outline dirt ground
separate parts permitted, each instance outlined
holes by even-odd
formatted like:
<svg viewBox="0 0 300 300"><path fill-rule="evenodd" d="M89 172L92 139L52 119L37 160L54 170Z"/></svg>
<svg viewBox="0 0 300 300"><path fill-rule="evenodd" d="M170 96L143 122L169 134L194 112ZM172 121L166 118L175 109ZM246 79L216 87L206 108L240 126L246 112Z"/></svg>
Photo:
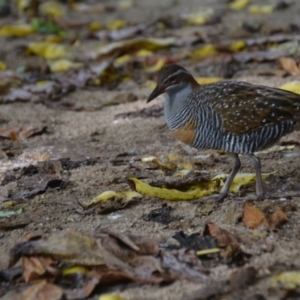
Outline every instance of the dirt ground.
<svg viewBox="0 0 300 300"><path fill-rule="evenodd" d="M163 244L177 244L172 237L175 232L182 230L187 234L201 233L208 219L232 233L248 235L249 230L240 222L244 201L230 197L216 207L207 215L202 208L208 204L200 200L168 202L173 219L167 224L145 220L144 215L155 209L161 208L166 201L154 198L146 197L127 208L106 214L99 214L96 209L84 214L77 202L87 201L107 190L128 190L127 177L137 177L149 182L160 179L173 179L158 169L148 168L146 164L141 162L142 157L165 155L175 152L190 158L198 157L198 170L211 176L230 171L232 162L230 157L214 151L196 151L183 145L174 138L166 127L163 115L143 117L123 117L117 115L162 105L163 96L147 105L146 99L152 89L133 86L125 90L121 88L111 91L102 88L80 89L65 96L66 101L90 108L98 107L103 99L111 99L117 95L124 97L129 93L133 93L138 97L138 101L95 109L86 109L79 111L64 109L52 109L40 103L7 103L0 106L0 129L23 125L29 125L40 128L47 125L47 132L22 141L13 141L1 140L2 148L10 148L19 154L12 157L2 157L0 163L0 184L11 192L17 192L27 185L33 184L25 173L23 183L16 179L24 167L36 164L45 157L51 160L68 159L83 162L76 167L63 170L63 176L67 184L58 188L53 188L20 204L30 220L26 227L0 231L0 269L6 267L9 256L9 250L27 234L35 232L46 234L64 230L74 230L93 235L102 228L109 228L118 231L156 237ZM253 266L258 272L259 280L254 284L230 295L228 299L286 299L286 292L279 289L273 289L264 278L276 271L300 270L300 229L299 200L300 160L299 133L293 133L278 143L293 141L294 149L260 154L263 172L277 172L266 181L269 191L278 195L293 194L292 200L276 200L269 198L256 205L263 207L275 203L282 207L290 206L286 213L289 221L278 230L269 232L263 241L273 249L270 251L261 251L256 255L252 255L244 266ZM137 22L150 17L147 10L151 10L151 18L168 15L173 15L200 7L212 7L216 10L220 10L226 5L226 1L161 1L139 1L135 7L126 11L103 14L103 22L115 18L127 19ZM126 299L186 299L203 285L183 280L178 280L171 284L161 286L130 284L107 287L104 292L117 292ZM222 18L222 24L203 26L203 32L226 32L243 20L253 24L261 20L273 26L284 26L291 23L300 26L300 3L295 1L294 5L285 10L277 11L269 15L251 15L245 12L228 12ZM250 63L248 67L235 73L232 78L275 87L298 78L290 75L286 77L252 75L251 70L255 70L260 63ZM227 264L219 264L209 269L211 280L221 280L226 278L239 266ZM242 157L242 172L254 172L247 159ZM2 283L0 287L0 297L8 290L15 289L15 285ZM4 51L9 53L15 45L14 41L5 43ZM254 184L243 191L243 195L252 193L256 190ZM192 65L186 64L195 76L202 73ZM93 41L80 47L88 47L97 42ZM261 63L268 67L277 63ZM7 59L13 61L15 57L11 54ZM99 293L89 298L98 299ZM264 1L272 4L277 1Z"/></svg>

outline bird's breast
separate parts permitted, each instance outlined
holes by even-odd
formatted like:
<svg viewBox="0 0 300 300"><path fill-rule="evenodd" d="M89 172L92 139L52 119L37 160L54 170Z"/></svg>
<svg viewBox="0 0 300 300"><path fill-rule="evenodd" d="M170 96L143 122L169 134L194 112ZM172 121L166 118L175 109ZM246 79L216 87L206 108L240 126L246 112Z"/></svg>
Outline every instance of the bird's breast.
<svg viewBox="0 0 300 300"><path fill-rule="evenodd" d="M173 130L173 133L176 138L182 142L186 144L191 145L193 144L196 136L196 129L192 122L187 122L184 126Z"/></svg>

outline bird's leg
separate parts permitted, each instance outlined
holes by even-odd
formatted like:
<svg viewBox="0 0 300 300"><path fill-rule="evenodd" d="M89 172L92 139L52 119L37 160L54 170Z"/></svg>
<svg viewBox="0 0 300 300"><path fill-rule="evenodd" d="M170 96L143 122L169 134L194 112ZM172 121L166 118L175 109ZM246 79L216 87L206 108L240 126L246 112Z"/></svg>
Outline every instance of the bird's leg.
<svg viewBox="0 0 300 300"><path fill-rule="evenodd" d="M253 163L256 175L256 198L257 196L256 200L263 200L263 199L265 196L265 191L261 175L261 166L260 159L253 154L249 154L248 156L252 162Z"/></svg>
<svg viewBox="0 0 300 300"><path fill-rule="evenodd" d="M232 154L234 159L233 167L221 190L217 198L216 197L216 202L219 203L223 201L228 195L228 192L234 178L239 170L241 166L240 160L238 154L234 153Z"/></svg>

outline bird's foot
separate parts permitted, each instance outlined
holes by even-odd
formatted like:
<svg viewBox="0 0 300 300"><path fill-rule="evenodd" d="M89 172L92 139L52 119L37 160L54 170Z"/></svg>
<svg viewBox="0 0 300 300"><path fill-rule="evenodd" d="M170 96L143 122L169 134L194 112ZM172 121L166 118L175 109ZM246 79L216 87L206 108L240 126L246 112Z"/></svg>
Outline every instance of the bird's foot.
<svg viewBox="0 0 300 300"><path fill-rule="evenodd" d="M214 194L200 198L199 200L204 201L206 201L214 199L216 204L222 203L228 196L233 196L235 195L229 192L224 192L222 193Z"/></svg>

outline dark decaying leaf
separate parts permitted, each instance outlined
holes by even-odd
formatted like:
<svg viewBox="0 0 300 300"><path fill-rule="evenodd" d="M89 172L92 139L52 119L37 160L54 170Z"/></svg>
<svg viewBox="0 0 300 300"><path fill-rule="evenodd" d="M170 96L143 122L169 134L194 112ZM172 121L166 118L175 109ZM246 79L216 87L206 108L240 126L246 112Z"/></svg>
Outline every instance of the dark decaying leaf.
<svg viewBox="0 0 300 300"><path fill-rule="evenodd" d="M0 270L0 280L4 282L5 281L7 281L8 282L13 280L14 279L21 277L22 273L22 268L19 266L15 267L13 267L5 269Z"/></svg>
<svg viewBox="0 0 300 300"><path fill-rule="evenodd" d="M22 256L23 278L27 281L47 278L51 282L55 281L57 285L64 286L64 294L68 300L87 297L97 285L105 285L129 280L142 284L146 283L155 284L163 282L171 282L177 279L186 279L204 283L207 279L206 272L197 256L195 251L183 249L175 250L160 250L158 241L150 237L119 233L111 230L102 230L95 238L76 232L63 232L52 234L48 237L32 240L17 244L11 251L10 265L15 264ZM81 280L72 279L72 272L61 278L62 271L60 267L67 264L85 270Z"/></svg>
<svg viewBox="0 0 300 300"><path fill-rule="evenodd" d="M229 280L230 286L235 289L240 289L245 288L250 285L254 284L256 279L257 273L256 269L252 267L245 267L247 268L243 268L239 269L231 274Z"/></svg>
<svg viewBox="0 0 300 300"><path fill-rule="evenodd" d="M49 161L39 162L37 166L29 166L22 169L19 176L17 183L18 191L11 192L10 197L11 200L22 200L31 198L36 195L40 194L52 189L60 189L65 187L67 182L67 178L62 178L62 173L63 169L61 161L57 160L51 160Z"/></svg>
<svg viewBox="0 0 300 300"><path fill-rule="evenodd" d="M196 233L190 235L186 235L183 231L179 231L181 232L176 232L173 236L173 238L177 240L180 244L180 248L184 248L191 249L196 251L201 250L215 248L217 247L216 238L212 236L200 236L200 234Z"/></svg>
<svg viewBox="0 0 300 300"><path fill-rule="evenodd" d="M167 205L168 204L163 204L161 208L159 208L152 210L148 213L143 215L142 218L144 220L148 222L151 221L163 224L168 224L172 222L180 219L180 217L178 216L173 216L171 215L172 209L172 207Z"/></svg>
<svg viewBox="0 0 300 300"><path fill-rule="evenodd" d="M224 249L220 253L221 257L225 258L226 259L231 259L235 256L241 252L240 249L240 244L238 238L226 230L219 227L215 224L209 221L205 224L204 235L205 236L209 235L213 237L217 240L217 246Z"/></svg>

